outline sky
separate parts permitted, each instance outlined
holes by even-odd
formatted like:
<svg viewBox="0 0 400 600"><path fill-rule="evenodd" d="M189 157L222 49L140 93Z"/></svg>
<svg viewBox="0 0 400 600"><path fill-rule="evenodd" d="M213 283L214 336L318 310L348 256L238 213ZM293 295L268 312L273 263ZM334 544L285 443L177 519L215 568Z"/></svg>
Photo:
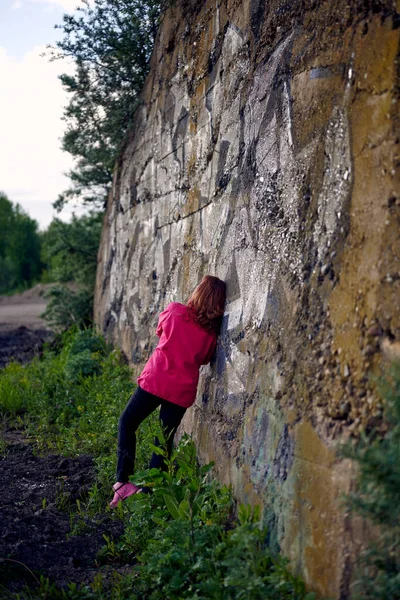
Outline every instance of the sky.
<svg viewBox="0 0 400 600"><path fill-rule="evenodd" d="M0 191L4 192L13 203L19 203L29 215L39 223L40 229L45 229L55 215L67 220L73 212L81 213L77 207L69 206L58 215L51 206L59 194L69 187L69 179L65 174L73 165L71 156L61 150L61 140L66 124L62 120L63 108L69 101L68 95L62 88L58 75L65 72L72 72L72 67L64 59L50 63L48 59L40 56L45 50L47 44L51 44L61 37L61 31L54 29L54 24L61 24L63 13L72 11L80 4L80 0L0 0Z"/></svg>

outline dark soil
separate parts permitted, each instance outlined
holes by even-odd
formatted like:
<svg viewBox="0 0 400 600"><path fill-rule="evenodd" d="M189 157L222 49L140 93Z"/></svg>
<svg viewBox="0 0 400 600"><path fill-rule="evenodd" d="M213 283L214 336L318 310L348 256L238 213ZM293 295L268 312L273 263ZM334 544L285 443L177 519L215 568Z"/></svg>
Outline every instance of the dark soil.
<svg viewBox="0 0 400 600"><path fill-rule="evenodd" d="M53 339L54 335L51 331L44 329L31 329L23 325L14 329L6 328L0 330L0 369L13 360L20 363L25 363L33 359L34 356L42 353L44 343Z"/></svg>
<svg viewBox="0 0 400 600"><path fill-rule="evenodd" d="M0 461L1 498L0 503L0 598L7 598L7 593L20 591L24 586L35 587L35 576L38 580L41 575L63 588L70 582L81 584L90 584L97 573L101 572L106 577L117 569L106 566L100 566L95 556L105 543L103 533L114 539L119 537L123 528L121 521L106 512L97 518L96 522L86 523L83 534L71 535L71 511L76 505L76 499L84 499L94 480L94 468L91 456L81 456L77 458L67 458L55 455L39 456L35 455L30 445L23 442L17 433L8 432L6 438L10 443ZM127 567L121 567L118 571L124 571Z"/></svg>
<svg viewBox="0 0 400 600"><path fill-rule="evenodd" d="M0 369L13 360L20 363L28 362L36 355L41 354L44 343L53 339L54 335L49 329L48 324L41 316L46 308L48 300L45 295L54 284L38 284L32 288L21 293L8 296L0 296Z"/></svg>

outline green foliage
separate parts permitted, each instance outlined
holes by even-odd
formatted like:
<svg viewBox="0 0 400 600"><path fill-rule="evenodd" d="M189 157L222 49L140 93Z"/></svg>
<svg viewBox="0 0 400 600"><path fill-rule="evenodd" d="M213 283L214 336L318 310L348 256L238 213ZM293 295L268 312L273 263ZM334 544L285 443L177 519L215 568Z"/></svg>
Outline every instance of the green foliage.
<svg viewBox="0 0 400 600"><path fill-rule="evenodd" d="M65 369L66 378L71 382L78 382L81 378L100 374L102 369L100 357L99 356L95 356L87 349L76 355L70 356L66 364Z"/></svg>
<svg viewBox="0 0 400 600"><path fill-rule="evenodd" d="M9 593L4 597L8 599L13 598L17 600L123 600L129 597L129 589L124 579L116 572L112 575L113 583L111 589L109 581L107 586L103 584L103 580L101 574L97 574L91 584L87 585L78 585L75 583L70 583L64 588L58 587L56 583L50 581L50 579L41 575L34 590L32 590L27 587L21 592L16 595ZM32 576L36 579L36 577L32 572Z"/></svg>
<svg viewBox="0 0 400 600"><path fill-rule="evenodd" d="M107 354L108 347L104 339L104 338L94 334L93 330L89 329L85 329L77 332L73 339L69 348L69 352L70 356L74 356L80 353L85 351L89 351L92 353L99 353L103 356Z"/></svg>
<svg viewBox="0 0 400 600"><path fill-rule="evenodd" d="M43 258L52 274L53 279L59 283L74 282L78 285L93 288L95 279L97 260L97 255L101 232L103 214L96 211L79 217L73 215L71 222L66 223L58 219L54 219L47 230L43 235Z"/></svg>
<svg viewBox="0 0 400 600"><path fill-rule="evenodd" d="M66 286L56 285L46 292L46 298L50 299L42 316L44 317L52 328L57 331L62 331L74 326L86 326L92 324L93 312L93 291L86 288L74 290Z"/></svg>
<svg viewBox="0 0 400 600"><path fill-rule="evenodd" d="M17 270L16 266L10 256L0 256L0 293L9 293L18 288L18 281Z"/></svg>
<svg viewBox="0 0 400 600"><path fill-rule="evenodd" d="M65 332L45 351L42 359L36 358L26 365L10 364L0 372L0 418L14 421L24 428L39 450L46 450L70 456L88 453L94 457L97 473L96 483L86 500L81 500L73 519L74 527L79 528L85 523L91 523L93 518L107 506L114 477L118 421L121 413L134 389L129 368L121 359L120 354L105 343L104 339L90 330L80 331L76 329ZM137 462L138 468L143 468L148 462L151 452L151 443L158 429L155 423L158 415L154 415L141 426L137 433L138 443Z"/></svg>
<svg viewBox="0 0 400 600"><path fill-rule="evenodd" d="M40 239L37 222L29 217L27 213L18 205L13 205L4 193L0 193L0 293L7 293L20 289L26 288L39 279L42 267L40 253Z"/></svg>
<svg viewBox="0 0 400 600"><path fill-rule="evenodd" d="M93 213L79 217L73 216L71 223L65 223L57 219L53 220L48 229L43 236L43 258L47 266L46 276L59 283L47 292L50 299L43 316L55 330L65 330L74 325L80 326L92 323L93 309L93 294L96 272L98 247L101 233L102 219L102 213Z"/></svg>
<svg viewBox="0 0 400 600"><path fill-rule="evenodd" d="M57 26L64 34L64 38L49 50L51 60L62 58L72 59L75 67L74 75L63 74L60 78L64 87L72 96L63 116L68 126L63 138L63 149L72 154L76 160L76 166L69 174L73 186L58 198L55 206L60 208L70 199L79 198L85 202L103 205L109 192L114 165L125 134L131 124L134 111L139 102L138 97L148 70L149 61L159 20L164 2L160 0L97 0L93 3L84 0L84 4L73 14L64 14L62 25Z"/></svg>
<svg viewBox="0 0 400 600"><path fill-rule="evenodd" d="M349 506L379 527L379 537L362 556L358 580L355 586L357 590L354 597L364 600L375 600L385 598L385 600L399 600L400 596L400 365L396 365L388 374L381 386L381 392L385 402L385 415L389 428L385 438L372 433L364 437L355 446L347 445L343 451L344 455L356 461L359 467L358 490L348 497Z"/></svg>
<svg viewBox="0 0 400 600"><path fill-rule="evenodd" d="M111 554L114 560L119 553L125 560L134 554L140 559L134 570L132 582L134 597L153 600L196 599L224 600L229 599L273 600L293 599L314 600L314 594L306 594L304 583L290 574L287 568L287 561L271 552L266 543L266 528L261 525L259 510L240 506L236 522L232 518L234 503L229 490L210 477L211 465L198 466L195 449L192 439L184 435L169 462L162 448L153 447L158 453L163 453L168 467L166 473L155 469L135 474L135 483L151 488L152 494L135 494L124 503L127 520L124 534L118 544L108 538L104 555Z"/></svg>
<svg viewBox="0 0 400 600"><path fill-rule="evenodd" d="M26 407L26 400L28 396L28 392L29 384L25 376L25 371L23 365L16 363L10 363L4 371L0 372L0 416L3 418L11 414L14 418L21 413L25 411ZM5 372L6 376L2 376Z"/></svg>
<svg viewBox="0 0 400 600"><path fill-rule="evenodd" d="M78 586L72 583L63 591L43 576L34 592L27 589L19 598L99 598L165 600L187 599L234 600L314 600L314 595L305 593L304 583L289 572L286 560L272 552L266 542L266 528L261 524L259 510L241 506L234 518L235 505L229 489L211 477L212 464L200 466L197 461L195 447L191 439L185 434L168 460L164 443L160 448L152 443L155 434L162 440L156 413L142 424L138 431L137 460L138 471L132 480L152 493L137 493L118 506L114 517L124 519L125 529L122 538L115 540L105 535L105 545L98 557L99 562L113 564L132 562L131 574L103 581L99 572L89 586ZM79 499L74 507L61 485L57 493L57 507L71 512L72 535L89 531L94 528L110 500L115 464L116 436L118 419L132 390L129 369L121 363L118 353L107 346L103 339L90 330L72 330L63 334L52 347L47 349L42 360L36 359L24 366L11 364L0 373L0 415L19 420L39 448L70 455L89 453L95 457L97 479L86 499ZM166 470L143 470L153 451L164 455ZM78 369L71 374L72 365L86 365L88 357L95 362L97 368Z"/></svg>
<svg viewBox="0 0 400 600"><path fill-rule="evenodd" d="M118 418L131 393L133 388L128 367L121 363L119 354L107 347L103 340L91 332L69 331L61 337L61 350L47 349L42 360L37 358L27 365L11 364L0 372L0 415L10 418L22 412L26 413L24 423L29 433L36 440L39 447L46 447L64 454L75 455L85 452L101 455L106 449L114 453ZM75 361L83 356L80 366L93 365L86 360L90 358L97 367L85 370L77 368ZM90 346L96 350L90 354Z"/></svg>

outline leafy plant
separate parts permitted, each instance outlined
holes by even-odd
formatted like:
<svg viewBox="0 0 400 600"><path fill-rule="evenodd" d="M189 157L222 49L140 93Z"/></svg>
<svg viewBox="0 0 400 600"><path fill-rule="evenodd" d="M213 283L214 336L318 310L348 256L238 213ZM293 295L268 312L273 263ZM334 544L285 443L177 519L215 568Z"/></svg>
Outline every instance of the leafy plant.
<svg viewBox="0 0 400 600"><path fill-rule="evenodd" d="M60 482L62 483L57 486L55 503L57 508L61 511L67 512L71 506L71 497L69 493L65 489L64 482Z"/></svg>
<svg viewBox="0 0 400 600"><path fill-rule="evenodd" d="M80 327L92 324L94 287L97 263L97 254L101 231L102 217L101 213L93 213L79 217L73 216L71 223L65 223L58 219L54 219L47 230L43 235L43 249L42 254L43 260L47 266L46 277L57 284L46 293L49 301L43 316L54 329L62 331L75 325Z"/></svg>
<svg viewBox="0 0 400 600"><path fill-rule="evenodd" d="M86 349L78 354L70 356L65 366L65 373L68 380L77 382L81 378L100 374L101 370L101 362L100 357L91 353L89 349Z"/></svg>
<svg viewBox="0 0 400 600"><path fill-rule="evenodd" d="M287 561L271 552L266 543L266 528L261 525L259 510L243 506L239 507L237 520L233 518L234 503L229 490L211 478L212 464L201 466L197 463L195 447L192 440L185 434L169 461L164 457L168 469L164 472L154 469L134 475L135 484L143 485L151 490L152 494L137 494L127 500L124 509L127 513L128 521L118 551L126 559L134 553L139 559L133 582L135 596L158 600L194 598L219 600L248 598L256 600L270 598L277 600L289 598L313 600L315 594L306 594L304 583L287 570ZM166 454L164 448L152 447L156 451ZM115 544L108 549L115 555L116 549Z"/></svg>
<svg viewBox="0 0 400 600"><path fill-rule="evenodd" d="M93 290L86 288L74 290L62 285L55 285L46 292L46 296L49 300L48 304L42 316L55 331L64 331L73 326L86 326L92 324L93 306Z"/></svg>
<svg viewBox="0 0 400 600"><path fill-rule="evenodd" d="M260 521L258 509L240 506L235 516L235 504L229 489L212 478L212 464L199 466L193 441L185 434L169 459L156 414L141 425L138 432L137 471L132 479L150 493L138 493L118 505L113 517L124 521L124 533L118 540L106 535L104 547L98 557L99 562L113 564L131 562L131 574L116 578L112 585L97 575L90 586L79 586L71 582L65 590L42 576L36 589L24 592L19 598L113 598L121 600L144 598L151 600L207 600L265 600L312 600L315 595L306 593L304 583L290 573L286 559L272 552L267 543L267 531ZM36 359L23 367L11 365L0 372L0 400L3 404L2 412L8 418L22 418L22 424L38 448L69 455L89 453L95 457L96 481L86 497L79 498L74 506L61 485L57 493L56 503L59 508L71 511L71 535L90 532L102 517L109 501L115 465L116 435L118 418L132 390L129 369L103 340L90 331L73 330L60 335L61 342L47 349L42 360ZM100 366L100 372L80 372L78 376L70 378L67 366L80 357L94 356ZM166 470L143 470L153 451L163 455ZM163 442L160 447L152 444L155 434Z"/></svg>
<svg viewBox="0 0 400 600"><path fill-rule="evenodd" d="M82 330L79 330L73 338L69 348L69 355L73 356L87 350L93 353L99 353L104 356L107 352L107 346L104 339L100 336L95 334L92 329L86 329Z"/></svg>
<svg viewBox="0 0 400 600"><path fill-rule="evenodd" d="M355 591L354 598L365 600L398 600L400 596L400 365L394 365L381 384L381 393L385 403L385 415L388 426L388 433L383 437L373 432L365 436L355 445L347 445L343 450L343 454L355 460L359 468L359 473L357 490L348 497L348 503L351 509L357 512L378 527L379 534L376 539L361 556L358 578L354 585Z"/></svg>

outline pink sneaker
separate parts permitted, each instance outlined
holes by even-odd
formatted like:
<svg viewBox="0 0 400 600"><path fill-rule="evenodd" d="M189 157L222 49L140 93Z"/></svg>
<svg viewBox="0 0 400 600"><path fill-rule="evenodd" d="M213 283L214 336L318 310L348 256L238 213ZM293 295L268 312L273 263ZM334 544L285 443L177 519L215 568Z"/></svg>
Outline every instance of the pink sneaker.
<svg viewBox="0 0 400 600"><path fill-rule="evenodd" d="M118 482L112 486L115 492L113 499L110 503L110 508L115 508L119 502L124 500L128 497L134 494L138 493L142 491L139 487L129 482L123 483Z"/></svg>

